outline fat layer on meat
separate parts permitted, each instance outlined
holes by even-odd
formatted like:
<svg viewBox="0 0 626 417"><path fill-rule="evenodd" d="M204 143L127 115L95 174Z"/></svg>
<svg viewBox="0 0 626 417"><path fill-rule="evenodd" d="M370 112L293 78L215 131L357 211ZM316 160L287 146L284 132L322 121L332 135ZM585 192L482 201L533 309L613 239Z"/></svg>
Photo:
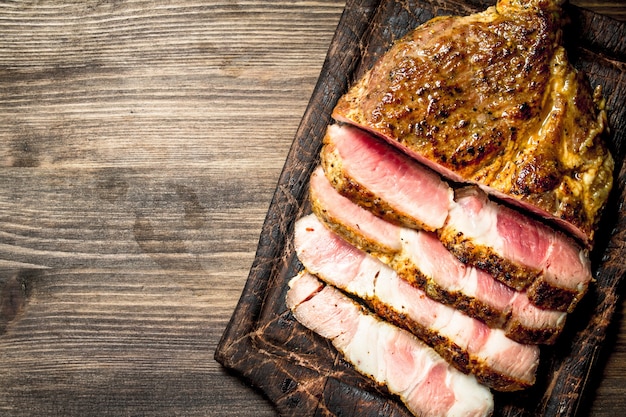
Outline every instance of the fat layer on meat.
<svg viewBox="0 0 626 417"><path fill-rule="evenodd" d="M356 370L388 388L391 393L398 395L410 411L417 416L450 417L486 417L492 414L494 406L493 397L489 389L478 383L474 377L460 372L452 367L433 350L409 333L369 314L353 301L331 286L325 286L309 273L303 273L290 280L286 301L294 316L301 324L331 341L335 347Z"/></svg>

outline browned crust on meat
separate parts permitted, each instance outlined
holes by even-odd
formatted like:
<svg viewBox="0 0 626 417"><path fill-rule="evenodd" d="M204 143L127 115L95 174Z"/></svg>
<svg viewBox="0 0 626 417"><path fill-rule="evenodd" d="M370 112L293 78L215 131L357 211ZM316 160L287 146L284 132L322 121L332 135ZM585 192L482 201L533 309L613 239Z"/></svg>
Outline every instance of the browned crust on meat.
<svg viewBox="0 0 626 417"><path fill-rule="evenodd" d="M432 227L406 215L400 213L385 201L377 196L361 184L352 179L344 169L341 159L336 149L332 144L326 143L323 147L321 153L321 162L325 175L336 190L342 195L352 200L352 201L369 210L374 214L394 224L401 225L406 227L434 231Z"/></svg>
<svg viewBox="0 0 626 417"><path fill-rule="evenodd" d="M462 293L448 291L442 288L431 279L427 277L407 258L398 253L389 264L398 274L402 278L414 286L421 289L431 298L444 304L452 306L470 316L483 321L490 327L503 329L508 337L517 342L527 344L551 344L555 343L563 329L563 325L552 327L545 327L540 329L526 326L514 317L509 309L501 311ZM554 309L549 307L543 307L549 309Z"/></svg>
<svg viewBox="0 0 626 417"><path fill-rule="evenodd" d="M501 311L478 300L459 292L446 291L430 278L424 275L415 265L412 260L400 251L383 250L380 245L370 244L369 240L360 237L358 231L351 230L329 216L327 211L313 201L313 210L324 224L344 239L362 250L366 251L394 269L399 276L410 284L423 291L432 299L455 308L471 317L481 320L491 327L503 329L508 337L518 342L528 344L551 344L555 342L563 328L557 328L549 327L541 329L526 326L518 322L512 317L510 309Z"/></svg>
<svg viewBox="0 0 626 417"><path fill-rule="evenodd" d="M517 290L526 289L529 300L536 306L541 308L567 312L572 312L578 302L586 292L587 286L578 291L552 285L545 278L543 271L539 271L516 264L494 253L491 248L473 243L471 239L465 239L463 234L443 227L438 233L441 241L448 250L464 263L486 271L499 281Z"/></svg>
<svg viewBox="0 0 626 417"><path fill-rule="evenodd" d="M519 290L523 290L536 280L541 275L541 271L534 270L514 263L504 258L496 253L490 248L486 246L476 244L470 239L465 238L464 234L455 230L450 229L444 226L444 228L438 231L439 238L446 248L458 258L462 262L486 271L499 281L512 288Z"/></svg>
<svg viewBox="0 0 626 417"><path fill-rule="evenodd" d="M311 190L310 195L312 211L327 227L340 236L347 240L360 249L373 255L382 260L394 255L397 251L376 240L368 238L358 231L346 225L328 211L324 207L316 196Z"/></svg>
<svg viewBox="0 0 626 417"><path fill-rule="evenodd" d="M567 226L591 245L595 229L612 186L614 162L604 142L607 122L601 91L592 91L588 81L569 64L565 50L561 45L560 14L540 10L504 7L490 8L480 14L459 18L439 18L431 20L392 45L389 50L338 102L333 112L335 120L352 123L394 141L465 180L482 184L524 206Z"/></svg>
<svg viewBox="0 0 626 417"><path fill-rule="evenodd" d="M550 309L572 313L579 300L583 297L589 285L585 285L578 291L553 286L541 277L534 282L527 290L527 294L530 301L537 306L546 309Z"/></svg>
<svg viewBox="0 0 626 417"><path fill-rule="evenodd" d="M414 286L422 290L431 298L444 304L452 306L470 316L482 320L491 327L502 328L508 320L510 313L498 310L462 293L448 291L438 285L430 278L424 275L414 264L409 258L400 253L395 256L389 264L398 274L402 278Z"/></svg>
<svg viewBox="0 0 626 417"><path fill-rule="evenodd" d="M403 328L415 335L429 345L446 360L459 370L467 374L473 374L479 382L497 391L505 392L522 390L528 388L533 385L535 381L523 381L502 375L481 360L472 357L462 348L448 339L439 335L407 317L390 308L377 300L368 300L367 302L378 315L396 325Z"/></svg>
<svg viewBox="0 0 626 417"><path fill-rule="evenodd" d="M517 342L525 344L540 344L551 345L555 343L559 336L563 328L563 324L557 328L552 328L532 329L525 326L513 317L512 316L504 328L505 333L507 337Z"/></svg>

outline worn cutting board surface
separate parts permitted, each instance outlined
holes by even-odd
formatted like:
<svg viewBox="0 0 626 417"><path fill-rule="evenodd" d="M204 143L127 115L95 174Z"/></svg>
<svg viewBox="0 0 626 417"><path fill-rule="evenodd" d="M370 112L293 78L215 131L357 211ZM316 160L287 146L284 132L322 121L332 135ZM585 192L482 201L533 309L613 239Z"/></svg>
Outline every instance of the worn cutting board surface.
<svg viewBox="0 0 626 417"><path fill-rule="evenodd" d="M385 1L355 0L348 1L331 45L319 79L288 156L262 230L255 260L239 303L216 351L215 358L265 394L283 415L402 416L409 414L399 401L352 369L328 342L299 325L285 307L286 282L302 268L294 255L292 236L294 220L309 212L307 196L308 178L317 163L323 135L336 101L346 90L395 40L420 23L440 14L467 14L481 10L494 3L476 0L466 1ZM566 330L556 345L543 348L537 384L526 392L495 395L497 416L575 416L591 371L595 365L617 302L621 282L626 270L626 214L621 205L626 198L624 156L626 149L626 24L569 6L566 11L572 21L565 31L565 43L574 66L587 72L592 85L601 84L606 96L612 135L610 145L616 160L616 184L598 235L598 244L591 255L596 281L575 313L570 316Z"/></svg>

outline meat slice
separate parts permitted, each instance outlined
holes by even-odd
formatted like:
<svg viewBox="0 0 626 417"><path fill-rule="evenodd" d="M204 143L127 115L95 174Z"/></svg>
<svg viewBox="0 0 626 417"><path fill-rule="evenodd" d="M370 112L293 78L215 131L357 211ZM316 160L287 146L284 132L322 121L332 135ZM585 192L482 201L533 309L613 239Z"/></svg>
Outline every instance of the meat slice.
<svg viewBox="0 0 626 417"><path fill-rule="evenodd" d="M314 212L339 234L346 236L351 236L352 241L364 250L381 254L392 254L400 251L402 247L400 236L400 228L376 216L369 211L356 206L351 200L339 194L333 187L325 176L322 168L318 167L312 174L310 178L310 198Z"/></svg>
<svg viewBox="0 0 626 417"><path fill-rule="evenodd" d="M544 308L571 312L580 299L585 293L592 278L590 263L587 251L576 244L572 239L557 231L510 208L489 200L486 195L476 187L468 187L456 191L455 200L446 223L439 233L439 238L449 250L465 262L487 271L497 279L510 286L519 289L527 288L528 297L534 304Z"/></svg>
<svg viewBox="0 0 626 417"><path fill-rule="evenodd" d="M331 286L325 286L311 275L305 273L290 279L286 300L287 305L292 311L295 318L302 324L323 337L329 339L335 347L356 370L388 388L391 393L398 395L410 411L417 416L450 417L470 417L491 416L494 406L493 397L488 388L479 384L474 377L461 373L449 365L434 351L407 332L381 320L366 312L356 303Z"/></svg>
<svg viewBox="0 0 626 417"><path fill-rule="evenodd" d="M525 292L516 291L496 280L485 271L464 264L448 251L434 234L394 225L377 217L337 192L318 168L312 174L310 182L310 193L313 212L323 221L326 226L355 246L370 253L396 270L402 278L425 291L431 298L459 309L470 316L483 320L492 327L503 328L509 338L523 343L540 344L550 344L555 342L563 328L567 314L563 312L541 309L531 304Z"/></svg>
<svg viewBox="0 0 626 417"><path fill-rule="evenodd" d="M308 272L315 274L324 281L362 300L384 318L410 331L430 345L441 355L463 372L472 373L483 383L497 390L508 391L523 389L533 385L539 360L539 350L536 346L521 344L507 338L502 330L490 328L481 321L474 319L451 307L432 300L422 291L399 277L394 270L373 257L351 245L328 229L313 214L297 220L295 232L295 246L298 257Z"/></svg>
<svg viewBox="0 0 626 417"><path fill-rule="evenodd" d="M443 226L453 197L453 190L439 176L423 166L385 143L358 129L348 126L333 125L328 126L321 155L322 165L327 176L335 188L343 195L367 207L377 215L393 222L400 222L409 227L416 227L431 231L435 230Z"/></svg>
<svg viewBox="0 0 626 417"><path fill-rule="evenodd" d="M409 229L404 229L402 236L404 247L402 256L396 256L392 262L392 267L408 282L425 288L431 297L450 303L476 317L483 319L492 326L496 326L505 330L507 336L522 343L551 344L555 342L562 331L568 314L560 310L538 307L529 292L515 290L495 280L493 276L482 270L465 264L455 257L433 234Z"/></svg>
<svg viewBox="0 0 626 417"><path fill-rule="evenodd" d="M377 62L338 102L333 112L335 120L357 125L382 137L448 178L476 183L489 192L554 221L591 246L595 229L612 187L614 162L605 144L606 116L600 90L593 92L587 80L569 62L561 41L562 0L499 0L496 6L470 16L438 17L420 26L395 43Z"/></svg>

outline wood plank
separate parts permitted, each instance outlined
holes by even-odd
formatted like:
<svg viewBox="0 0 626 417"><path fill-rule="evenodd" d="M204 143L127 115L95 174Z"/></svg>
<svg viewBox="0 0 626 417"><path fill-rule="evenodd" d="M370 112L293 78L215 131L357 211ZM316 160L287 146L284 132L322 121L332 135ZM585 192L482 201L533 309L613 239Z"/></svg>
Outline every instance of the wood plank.
<svg viewBox="0 0 626 417"><path fill-rule="evenodd" d="M77 3L5 1L0 8L0 179L0 318L0 414L8 416L57 415L276 415L271 405L237 379L229 376L211 356L239 297L254 254L261 226L296 128L310 96L343 5L333 1L297 2L153 2Z"/></svg>
<svg viewBox="0 0 626 417"><path fill-rule="evenodd" d="M108 270L19 271L11 277L27 287L28 297L23 316L12 324L0 340L4 366L0 367L0 377L3 381L0 405L3 415L122 415L132 410L135 415L170 415L179 409L187 415L203 415L229 397L236 386L234 381L221 381L221 370L211 359L212 350L207 341L217 339L232 305L223 300L233 285L217 274L207 276L205 271L112 272ZM262 399L253 398L241 404L241 410L253 414ZM238 272L224 269L225 274Z"/></svg>
<svg viewBox="0 0 626 417"><path fill-rule="evenodd" d="M626 21L626 7L624 7L624 2L620 0L570 0L570 4L593 11L593 12L611 17L617 20Z"/></svg>
<svg viewBox="0 0 626 417"><path fill-rule="evenodd" d="M172 5L167 2L147 3L138 1L116 8L104 6L86 10L84 5L51 4L47 7L35 4L4 11L7 20L0 43L0 92L4 102L0 109L1 165L32 167L153 166L197 166L243 159L241 169L249 169L250 160L260 153L268 159L264 165L281 166L306 102L298 94L310 96L341 7L337 2L320 2L313 11L278 1L271 7L251 3L227 7L223 5L203 6L190 2ZM265 146L274 137L283 137L282 148L273 153ZM326 27L328 35L311 39L310 32ZM245 140L247 152L242 152L241 140ZM24 36L24 24L28 26L29 37Z"/></svg>

